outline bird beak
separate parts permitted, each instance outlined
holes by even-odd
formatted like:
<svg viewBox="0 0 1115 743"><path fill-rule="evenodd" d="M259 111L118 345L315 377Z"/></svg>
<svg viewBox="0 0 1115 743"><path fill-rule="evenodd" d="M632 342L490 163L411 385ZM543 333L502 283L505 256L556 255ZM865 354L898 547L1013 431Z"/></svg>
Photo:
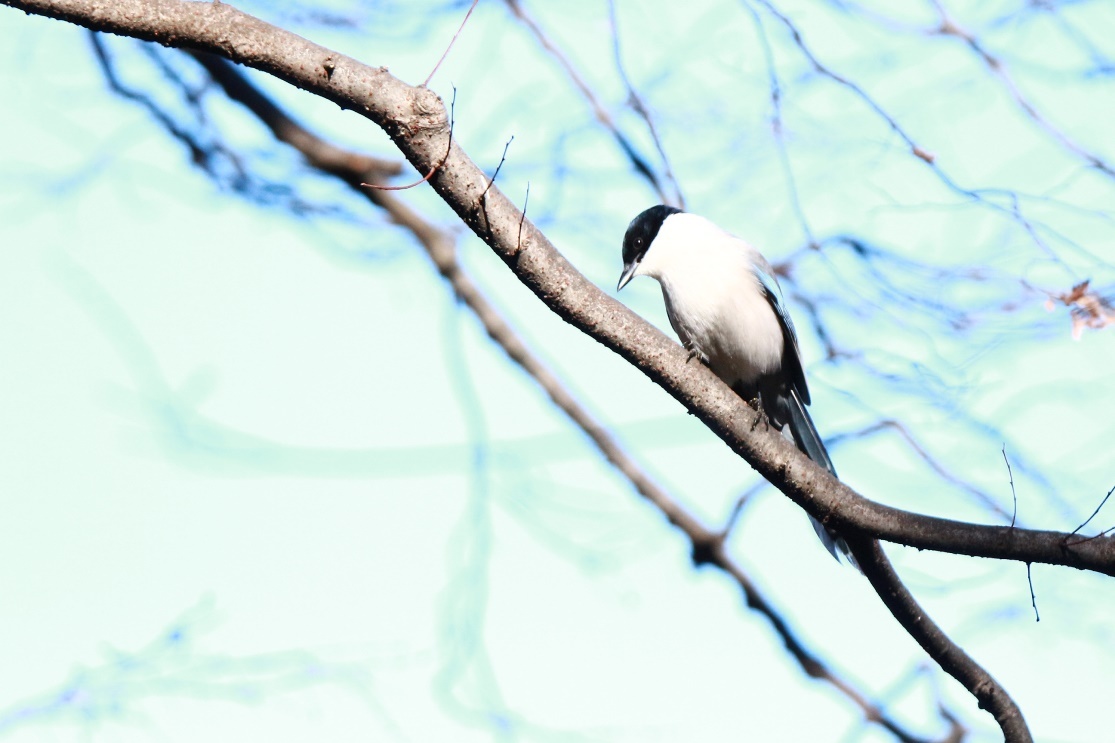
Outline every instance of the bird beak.
<svg viewBox="0 0 1115 743"><path fill-rule="evenodd" d="M639 264L637 260L625 266L617 285L617 292L623 289L624 287L634 276Z"/></svg>

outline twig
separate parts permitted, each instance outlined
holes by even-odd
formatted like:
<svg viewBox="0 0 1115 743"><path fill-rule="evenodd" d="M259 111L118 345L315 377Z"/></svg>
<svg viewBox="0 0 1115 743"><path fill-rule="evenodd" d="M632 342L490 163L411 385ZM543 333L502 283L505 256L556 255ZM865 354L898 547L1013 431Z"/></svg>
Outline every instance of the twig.
<svg viewBox="0 0 1115 743"><path fill-rule="evenodd" d="M608 0L609 19L613 41L613 56L618 74L627 91L629 107L642 118L645 124L661 160L665 176L672 183L676 199L672 205L685 209L685 199L679 183L675 176L660 136L648 109L629 78L622 57L616 7L616 0Z"/></svg>
<svg viewBox="0 0 1115 743"><path fill-rule="evenodd" d="M892 419L883 419L858 430L833 436L828 439L830 445L837 444L846 439L867 437L882 431L891 431L897 434L908 447L944 481L965 491L979 500L991 511L1006 517L1005 509L998 505L989 494L950 471L920 443L902 422Z"/></svg>
<svg viewBox="0 0 1115 743"><path fill-rule="evenodd" d="M621 132L611 116L572 64L543 31L540 25L527 13L518 0L505 0L512 14L530 30L541 47L555 59L572 82L589 104L598 122L612 133L618 144L637 172L647 180L663 203L672 203L653 168L639 153L627 137Z"/></svg>
<svg viewBox="0 0 1115 743"><path fill-rule="evenodd" d="M1010 463L1005 450L1005 442L1002 447L1002 455L1007 468L1013 503L1013 508L1010 526L1015 527L1018 508L1016 492L1013 480L1013 475Z"/></svg>
<svg viewBox="0 0 1115 743"><path fill-rule="evenodd" d="M1097 155L1085 149L1052 123L1026 98L1009 72L1004 62L986 49L977 37L961 27L953 20L939 0L929 0L938 13L940 24L932 33L957 38L970 48L983 62L990 72L994 74L1007 92L1024 114L1071 153L1082 159L1089 165L1109 177L1115 178L1115 168Z"/></svg>
<svg viewBox="0 0 1115 743"><path fill-rule="evenodd" d="M362 187L385 191L399 191L408 190L427 182L444 163L444 158L429 170L426 175L415 181L404 185L388 185L369 183L360 183Z"/></svg>
<svg viewBox="0 0 1115 743"><path fill-rule="evenodd" d="M725 523L720 532L722 538L726 539L735 527L744 508L751 500L753 496L768 484L764 481L760 481L751 487L737 499Z"/></svg>
<svg viewBox="0 0 1115 743"><path fill-rule="evenodd" d="M522 231L529 203L530 186L530 182L527 180L523 206L518 225L517 250L521 250L522 246Z"/></svg>
<svg viewBox="0 0 1115 743"><path fill-rule="evenodd" d="M466 25L479 0L473 0L473 1L459 27L455 33L441 56L428 76L422 84L422 87L428 87L430 81L446 58L449 52Z"/></svg>
<svg viewBox="0 0 1115 743"><path fill-rule="evenodd" d="M758 12L752 5L746 5L761 43L764 60L767 70L772 108L771 118L772 128L778 151L780 164L784 175L792 209L810 248L817 250L820 246L815 237L803 207L789 155L785 137L782 112L782 86L778 76L772 47L766 29Z"/></svg>
<svg viewBox="0 0 1115 743"><path fill-rule="evenodd" d="M803 35L791 19L768 0L741 0L747 5L756 2L786 27L794 43L816 72L849 91L880 118L896 136L904 142L911 154L931 169L941 183L956 194L977 202L992 210L1006 214L1023 227L1037 246L1041 248L1051 259L1060 263L1064 262L1041 237L1028 218L1022 213L1016 194L1007 192L1006 197L1011 205L1005 206L990 199L981 191L962 186L938 164L935 156L918 143L896 119L858 83L840 74L822 62L806 43Z"/></svg>
<svg viewBox="0 0 1115 743"><path fill-rule="evenodd" d="M224 156L235 169L239 178L245 177L245 171L238 157L218 144L206 144L180 126L149 97L125 85L118 75L102 39L96 34L89 34L95 58L110 87L116 94L141 106L170 134L187 148L193 163L212 175L216 174L215 159L217 155Z"/></svg>
<svg viewBox="0 0 1115 743"><path fill-rule="evenodd" d="M502 167L506 159L509 147L514 140L514 136L511 136L505 144L500 160L492 176L489 180L487 185L479 198L483 199L487 196L488 191L495 182Z"/></svg>
<svg viewBox="0 0 1115 743"><path fill-rule="evenodd" d="M1074 529L1070 534L1075 535L1081 531L1094 518L1095 518L1115 491L1115 486L1113 486L1107 493L1096 508L1088 518Z"/></svg>
<svg viewBox="0 0 1115 743"><path fill-rule="evenodd" d="M223 58L207 52L188 50L189 54L202 66L213 80L231 97L249 108L257 117L266 122L276 138L300 151L312 167L335 176L358 176L358 180L349 185L359 185L362 180L379 180L398 175L403 171L399 162L344 150L312 135L291 119L232 65Z"/></svg>
<svg viewBox="0 0 1115 743"><path fill-rule="evenodd" d="M1032 575L1032 563L1026 563L1027 577L1030 593L1032 606L1034 613L1036 622L1040 622L1040 615L1036 603L1036 597L1033 584Z"/></svg>

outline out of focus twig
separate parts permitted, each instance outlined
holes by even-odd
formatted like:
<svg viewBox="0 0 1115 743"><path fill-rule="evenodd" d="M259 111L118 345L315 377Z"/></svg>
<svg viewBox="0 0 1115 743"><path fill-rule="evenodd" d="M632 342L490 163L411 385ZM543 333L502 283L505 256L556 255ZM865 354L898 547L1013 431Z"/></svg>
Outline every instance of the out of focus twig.
<svg viewBox="0 0 1115 743"><path fill-rule="evenodd" d="M676 201L680 200L680 190L676 199L671 197L666 191L654 169L637 150L634 145L619 128L610 114L570 61L547 35L531 15L526 12L519 0L504 0L511 12L534 36L539 45L557 61L573 84L589 104L597 121L611 133L626 156L631 162L636 171L647 180L663 203L679 205Z"/></svg>

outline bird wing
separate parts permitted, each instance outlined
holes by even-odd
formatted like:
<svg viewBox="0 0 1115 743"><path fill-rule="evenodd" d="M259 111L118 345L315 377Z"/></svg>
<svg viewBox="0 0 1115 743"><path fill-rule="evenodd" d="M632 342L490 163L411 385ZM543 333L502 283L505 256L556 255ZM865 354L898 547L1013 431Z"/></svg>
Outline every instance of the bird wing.
<svg viewBox="0 0 1115 743"><path fill-rule="evenodd" d="M811 402L800 354L796 333L791 319L785 308L780 286L767 265L756 264L753 269L756 276L762 285L765 297L776 315L783 333L784 345L782 361L782 369L791 386L796 392L801 402L807 405Z"/></svg>
<svg viewBox="0 0 1115 743"><path fill-rule="evenodd" d="M755 264L754 271L762 286L767 300L778 318L783 333L784 343L782 370L790 389L774 395L776 406L785 410L788 415L787 426L796 445L813 461L828 470L834 477L838 476L822 440L805 408L810 402L794 326L785 307L781 290L768 264L763 261ZM831 531L814 517L810 516L812 526L826 548L838 561L843 558L858 570L862 571L844 538Z"/></svg>
<svg viewBox="0 0 1115 743"><path fill-rule="evenodd" d="M690 335L675 309L671 300L670 295L663 286L662 292L669 322L674 330L685 349L700 356L701 360L707 362L707 358L703 352L695 346Z"/></svg>

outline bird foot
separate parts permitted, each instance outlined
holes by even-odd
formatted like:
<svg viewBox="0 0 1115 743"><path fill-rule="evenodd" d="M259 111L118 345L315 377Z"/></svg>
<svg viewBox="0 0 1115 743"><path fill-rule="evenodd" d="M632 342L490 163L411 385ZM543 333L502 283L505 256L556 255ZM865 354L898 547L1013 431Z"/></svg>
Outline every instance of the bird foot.
<svg viewBox="0 0 1115 743"><path fill-rule="evenodd" d="M751 427L752 432L756 430L761 423L763 424L764 430L768 430L770 426L769 421L766 415L760 407L760 402L758 396L750 400L747 400L748 405L754 409L757 414L756 418Z"/></svg>

